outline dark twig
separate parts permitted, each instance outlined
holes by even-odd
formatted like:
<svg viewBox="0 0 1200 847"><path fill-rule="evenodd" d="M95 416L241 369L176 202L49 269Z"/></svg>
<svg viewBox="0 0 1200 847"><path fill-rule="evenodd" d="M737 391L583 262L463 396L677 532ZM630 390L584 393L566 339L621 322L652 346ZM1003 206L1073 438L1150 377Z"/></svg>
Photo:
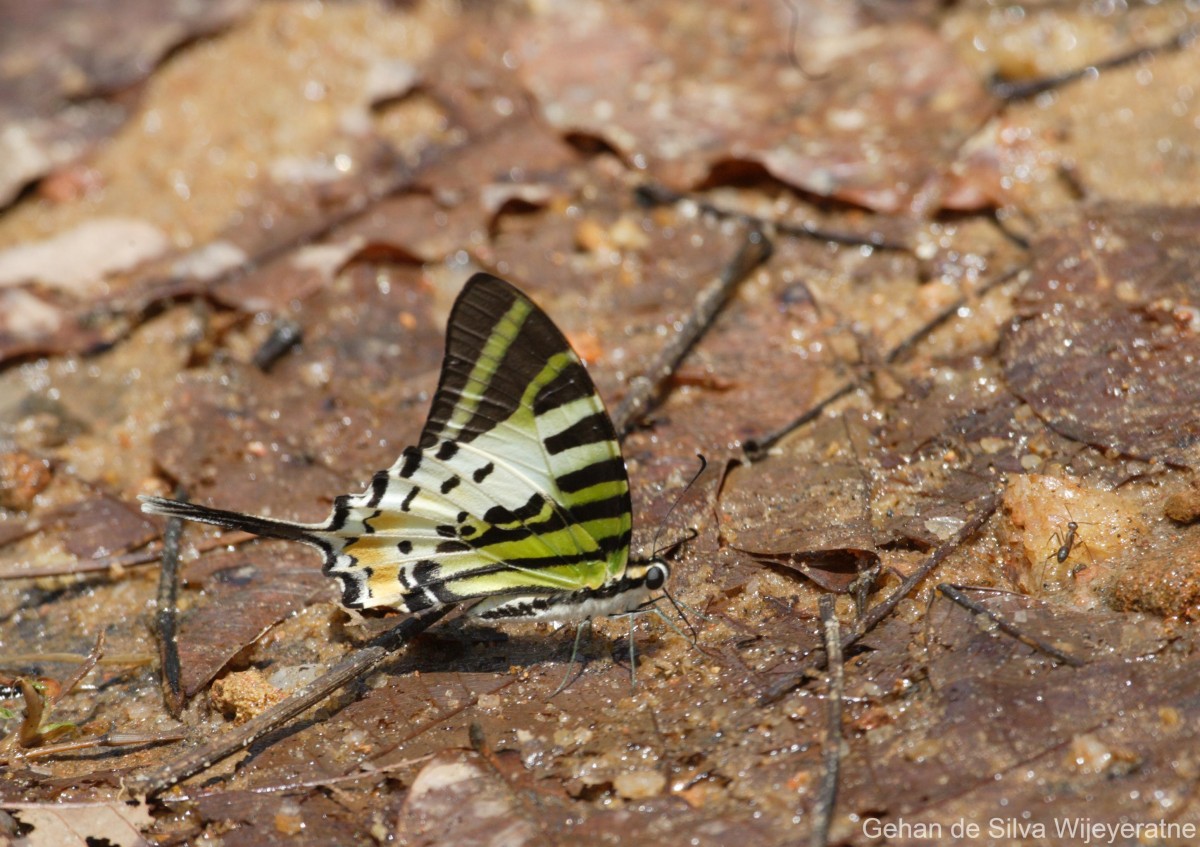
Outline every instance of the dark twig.
<svg viewBox="0 0 1200 847"><path fill-rule="evenodd" d="M1043 78L1013 82L999 80L993 81L990 87L993 94L999 98L1010 102L1030 99L1048 91L1087 77L1097 75L1100 71L1113 69L1148 58L1157 53L1183 50L1200 34L1200 25L1193 25L1185 28L1159 44L1134 49L1084 67Z"/></svg>
<svg viewBox="0 0 1200 847"><path fill-rule="evenodd" d="M851 232L824 229L813 224L791 224L723 208L694 195L677 191L655 183L645 183L637 188L637 197L645 205L652 206L673 204L686 200L693 201L702 212L724 220L736 220L756 230L769 229L778 235L795 237L849 246L870 247L875 249L908 252L911 248L907 244L887 239L882 233L874 232L863 235Z"/></svg>
<svg viewBox="0 0 1200 847"><path fill-rule="evenodd" d="M303 327L295 321L285 317L280 317L275 320L271 333L254 354L253 363L260 371L269 372L276 362L293 347L300 343L303 333Z"/></svg>
<svg viewBox="0 0 1200 847"><path fill-rule="evenodd" d="M835 599L832 594L823 594L819 602L820 614L824 627L824 641L828 664L827 725L822 745L823 774L812 813L813 825L809 841L811 847L826 847L838 788L842 741L842 715L844 680L843 658L839 622L836 616Z"/></svg>
<svg viewBox="0 0 1200 847"><path fill-rule="evenodd" d="M389 773L423 763L432 758L437 753L427 753L420 756L379 766L363 763L359 767L369 768L338 776L309 780L302 780L281 784L249 787L241 790L258 794L291 793L313 788L321 788L349 782L385 779ZM189 801L201 798L222 796L231 792L226 789L221 788L187 793L182 796L173 795L172 800Z"/></svg>
<svg viewBox="0 0 1200 847"><path fill-rule="evenodd" d="M917 345L925 340L936 330L953 318L966 303L966 297L956 300L899 343L885 357L886 363L891 364L908 355ZM1009 269L990 280L970 295L977 298L984 296L1001 285L1013 279L1025 269L1025 264Z"/></svg>
<svg viewBox="0 0 1200 847"><path fill-rule="evenodd" d="M100 748L106 748L160 744L181 740L187 736L181 731L166 731L166 732L150 735L110 733L100 736L47 745L21 752L20 759L25 760L55 756L63 753Z"/></svg>
<svg viewBox="0 0 1200 847"><path fill-rule="evenodd" d="M994 611L973 600L955 586L945 583L937 585L938 591L952 601L976 615L982 615L995 624L999 630L1033 649L1043 653L1058 661L1073 667L1082 667L1085 661L1050 644L1041 639L1023 632Z"/></svg>
<svg viewBox="0 0 1200 847"><path fill-rule="evenodd" d="M168 518L164 532L160 574L157 597L156 625L159 645L161 682L165 704L172 717L179 718L185 700L181 683L181 672L177 638L178 610L177 603L179 576L180 542L182 535L182 520L178 518ZM177 498L183 498L183 492L177 492Z"/></svg>
<svg viewBox="0 0 1200 847"><path fill-rule="evenodd" d="M430 610L422 615L410 617L342 660L324 674L283 701L227 734L132 780L127 786L135 793L152 797L246 747L283 723L300 714L349 682L373 671L419 634L450 612L455 606L447 605Z"/></svg>
<svg viewBox="0 0 1200 847"><path fill-rule="evenodd" d="M777 431L758 438L745 440L743 447L747 457L751 462L759 461L767 455L770 449L786 435L806 425L819 417L831 404L853 392L861 382L861 378L856 378L845 382L793 420Z"/></svg>
<svg viewBox="0 0 1200 847"><path fill-rule="evenodd" d="M732 261L726 265L719 277L708 284L696 297L692 310L683 327L659 352L646 372L632 380L628 392L612 416L615 429L619 435L625 435L646 414L660 390L662 384L676 369L690 349L707 329L734 289L747 275L765 261L772 252L772 244L761 231L753 230L747 233L745 241Z"/></svg>
<svg viewBox="0 0 1200 847"><path fill-rule="evenodd" d="M854 377L846 381L795 419L776 431L756 439L749 439L743 444L746 455L752 461L757 461L766 456L769 450L784 437L820 416L831 404L854 391L867 380L872 373L871 369L865 369ZM883 357L885 364L893 364L908 354L934 331L955 316L966 303L966 296L957 299L903 340ZM975 291L969 296L978 297L984 295L1013 278L1023 270L1024 265L1006 271L992 279Z"/></svg>
<svg viewBox="0 0 1200 847"><path fill-rule="evenodd" d="M978 531L991 517L998 505L999 497L994 492L982 502L976 512L959 530L954 536L936 549L886 598L868 611L842 639L841 645L843 652L857 642L886 616L891 613L898 604L943 561ZM815 659L811 666L782 678L770 686L759 698L759 706L776 702L812 677L813 673L825 670L829 658L823 651Z"/></svg>

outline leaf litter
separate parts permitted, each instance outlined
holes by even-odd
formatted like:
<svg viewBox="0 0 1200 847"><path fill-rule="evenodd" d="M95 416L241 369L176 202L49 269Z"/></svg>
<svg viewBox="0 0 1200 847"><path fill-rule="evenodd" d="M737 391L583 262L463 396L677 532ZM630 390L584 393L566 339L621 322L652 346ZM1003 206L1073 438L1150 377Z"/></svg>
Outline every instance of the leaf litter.
<svg viewBox="0 0 1200 847"><path fill-rule="evenodd" d="M630 688L630 634L624 621L597 621L578 678L555 698L572 638L532 624L495 631L442 622L372 675L181 787L186 797L131 825L152 839L341 843L348 837L543 843L567 825L582 840L786 843L807 835L823 767L817 744L826 719L819 674L772 706L754 705L773 684L811 667L820 650L817 586L791 565L816 550L869 551L883 565L869 602L877 603L968 521L982 499L1003 493L1006 505L846 655L842 767L829 838L867 844L861 819L982 822L1020 810L1049 828L1071 819L1198 822L1190 806L1195 532L1166 501L1190 486L1195 464L1193 211L1144 203L1155 165L1140 151L1186 148L1176 122L1148 121L1118 138L1093 126L1146 98L1186 123L1195 109L1168 81L1195 64L1195 48L1153 54L1031 103L1005 105L986 90L990 69L1028 77L1078 65L1071 50L1039 49L1037 67L1022 62L1001 20L976 8L805 6L793 46L787 4L751 4L739 13L691 7L387 7L353 3L335 10L284 4L252 8L223 35L185 48L146 82L129 126L89 162L101 177L93 198L22 199L0 219L0 244L25 245L114 213L155 222L172 240L167 254L71 292L22 281L3 292L23 309L21 326L0 326L0 441L19 467L49 469L4 506L3 567L88 558L145 544L159 530L118 504L181 484L192 497L223 506L315 520L416 438L436 379L447 307L471 267L486 267L527 287L577 344L611 406L652 360L701 287L729 262L750 225L777 229L772 259L743 283L626 443L641 548L688 537L671 572L700 637L697 646L651 619L636 625L637 688ZM211 550L212 533L188 529L180 648L194 696L178 724L166 716L153 670L100 665L59 706L67 717L148 735L182 727L190 740L165 747L50 756L8 783L4 802L115 801L118 783L230 729L232 679L287 693L388 622L340 613L312 555L266 543ZM84 654L102 628L113 653L151 655L152 573L4 580L0 640L31 674L30 652ZM1086 8L1058 13L1058 32L1087 32L1091 63L1189 22L1109 19ZM1067 668L930 592L954 581L1030 634L1086 658ZM280 319L298 325L300 338L264 373L254 355ZM1060 494L1078 489L1139 526L1114 540L1087 506ZM811 238L810 228L887 234L903 250ZM659 529L701 452L726 482L703 479ZM652 182L682 194L677 202L647 206L637 192ZM835 607L847 630L861 611L847 595ZM1187 156L1161 159L1187 185ZM172 110L192 89L200 118ZM145 168L190 179L133 180ZM261 108L233 117L230 96ZM1027 578L1049 559L1054 580ZM166 144L145 134L160 120Z"/></svg>

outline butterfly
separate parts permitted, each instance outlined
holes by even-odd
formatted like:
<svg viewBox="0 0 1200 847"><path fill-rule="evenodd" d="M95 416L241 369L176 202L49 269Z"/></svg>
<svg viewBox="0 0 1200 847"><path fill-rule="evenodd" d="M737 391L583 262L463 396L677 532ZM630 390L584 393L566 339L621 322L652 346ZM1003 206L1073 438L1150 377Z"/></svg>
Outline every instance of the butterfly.
<svg viewBox="0 0 1200 847"><path fill-rule="evenodd" d="M308 544L324 553L324 573L341 581L342 603L349 608L390 607L410 614L447 604L478 600L466 614L484 620L523 619L584 622L598 616L626 614L652 605L651 595L665 586L670 570L662 558L632 563L629 556L632 520L628 477L614 426L581 360L547 314L514 286L492 275L477 272L466 284L451 310L439 383L418 445L405 448L392 468L376 473L365 492L338 496L326 521L308 525L156 497L141 497L143 511Z"/></svg>

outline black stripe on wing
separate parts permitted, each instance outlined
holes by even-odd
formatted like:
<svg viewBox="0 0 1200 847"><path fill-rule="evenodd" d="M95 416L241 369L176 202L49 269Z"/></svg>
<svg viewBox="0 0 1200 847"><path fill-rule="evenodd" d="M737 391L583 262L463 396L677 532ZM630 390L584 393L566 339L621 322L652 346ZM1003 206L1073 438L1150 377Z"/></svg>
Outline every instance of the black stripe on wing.
<svg viewBox="0 0 1200 847"><path fill-rule="evenodd" d="M427 450L445 438L467 443L506 420L516 412L530 382L539 375L551 357L570 350L568 342L547 316L531 301L509 283L486 273L477 273L469 279L454 306L448 323L445 360L429 416L419 444ZM490 358L484 351L497 333L511 331L500 324L517 303L527 304L528 313L515 332L508 338L498 358ZM449 424L461 405L472 413L461 428ZM472 373L481 362L486 366L485 384L469 385ZM464 398L464 391L482 396Z"/></svg>

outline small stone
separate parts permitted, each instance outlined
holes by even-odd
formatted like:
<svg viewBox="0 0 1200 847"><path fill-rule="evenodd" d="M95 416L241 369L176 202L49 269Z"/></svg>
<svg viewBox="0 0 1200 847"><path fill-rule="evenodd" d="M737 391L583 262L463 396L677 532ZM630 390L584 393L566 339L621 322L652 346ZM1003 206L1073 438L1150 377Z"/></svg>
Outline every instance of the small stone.
<svg viewBox="0 0 1200 847"><path fill-rule="evenodd" d="M619 796L632 800L646 799L657 796L662 793L666 785L666 777L657 771L649 770L639 770L620 774L614 778L613 784Z"/></svg>
<svg viewBox="0 0 1200 847"><path fill-rule="evenodd" d="M208 695L213 705L225 714L233 716L235 723L240 724L252 718L284 699L286 694L268 682L260 671L254 668L246 671L230 673L212 684Z"/></svg>
<svg viewBox="0 0 1200 847"><path fill-rule="evenodd" d="M984 453L990 455L994 455L1009 447L1009 441L1005 439L993 437L985 437L980 440L980 446Z"/></svg>
<svg viewBox="0 0 1200 847"><path fill-rule="evenodd" d="M1093 734L1083 734L1075 738L1070 744L1067 754L1067 766L1080 773L1091 774L1103 773L1113 763L1114 755L1110 747Z"/></svg>
<svg viewBox="0 0 1200 847"><path fill-rule="evenodd" d="M1185 489L1172 494L1166 501L1164 505L1164 514L1173 521L1184 524L1194 522L1200 515L1200 487L1193 485Z"/></svg>
<svg viewBox="0 0 1200 847"><path fill-rule="evenodd" d="M304 829L304 823L299 804L289 798L282 803L276 813L274 821L276 831L286 836L296 836Z"/></svg>
<svg viewBox="0 0 1200 847"><path fill-rule="evenodd" d="M34 498L49 485L52 476L49 460L38 458L22 451L15 451L0 454L0 507L20 511L27 511L32 507Z"/></svg>

